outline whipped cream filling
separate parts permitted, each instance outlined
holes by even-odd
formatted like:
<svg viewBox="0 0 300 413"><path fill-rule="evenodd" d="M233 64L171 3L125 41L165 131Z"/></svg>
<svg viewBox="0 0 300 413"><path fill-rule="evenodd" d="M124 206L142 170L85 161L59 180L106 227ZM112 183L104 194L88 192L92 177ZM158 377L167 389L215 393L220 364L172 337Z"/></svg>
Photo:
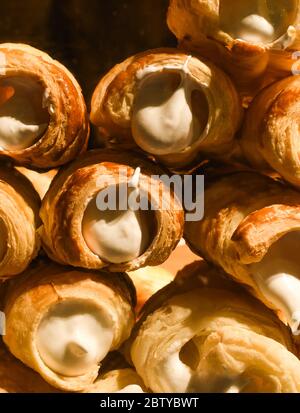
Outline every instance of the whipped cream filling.
<svg viewBox="0 0 300 413"><path fill-rule="evenodd" d="M163 68L155 66L147 66L142 70L137 73L139 84L134 101L132 121L132 133L135 141L145 151L155 155L163 155L181 152L191 145L200 137L207 124L208 118L208 105L205 93L201 90L196 82L190 75L188 69L188 63L190 58L189 56L184 64L165 65ZM195 109L195 105L199 106Z"/></svg>
<svg viewBox="0 0 300 413"><path fill-rule="evenodd" d="M102 211L97 208L96 196L88 205L85 212L82 223L82 233L86 243L92 252L97 255L106 262L115 263L121 263L128 262L142 255L146 250L150 243L153 223L153 216L151 211L144 211L140 209L134 210L129 207L125 210L113 210L109 209ZM137 169L128 185L128 196L132 199L137 199L140 193L139 186L139 180L140 168ZM115 188L118 191L117 185Z"/></svg>
<svg viewBox="0 0 300 413"><path fill-rule="evenodd" d="M258 263L253 264L249 266L254 279L261 292L277 309L281 310L293 332L296 335L300 334L299 323L300 325L300 258L299 254L300 238L300 231L294 231L285 235L272 245L263 259Z"/></svg>
<svg viewBox="0 0 300 413"><path fill-rule="evenodd" d="M50 369L63 376L74 377L82 375L89 372L91 368L100 363L110 350L114 334L112 320L105 312L96 306L83 300L68 299L59 303L52 307L44 317L39 326L37 332L37 349L42 360Z"/></svg>
<svg viewBox="0 0 300 413"><path fill-rule="evenodd" d="M179 351L169 355L156 369L156 374L161 382L163 383L164 390L169 392L188 393L238 393L242 392L247 383L243 377L239 376L233 377L229 375L203 375L203 372L197 370L200 361L199 354L201 350L201 338L195 337L192 340L183 346L185 354L185 360L182 360Z"/></svg>
<svg viewBox="0 0 300 413"><path fill-rule="evenodd" d="M290 25L292 24L296 14L297 8L294 0L245 0L238 2L235 0L220 0L220 14L221 26L224 31L228 33L234 38L246 41L252 43L261 43L266 44L271 43L285 35Z"/></svg>
<svg viewBox="0 0 300 413"><path fill-rule="evenodd" d="M48 126L49 116L47 110L43 105L43 99L44 91L41 85L36 81L30 78L14 77L8 77L0 80L0 148L7 150L21 150L32 146L45 132Z"/></svg>

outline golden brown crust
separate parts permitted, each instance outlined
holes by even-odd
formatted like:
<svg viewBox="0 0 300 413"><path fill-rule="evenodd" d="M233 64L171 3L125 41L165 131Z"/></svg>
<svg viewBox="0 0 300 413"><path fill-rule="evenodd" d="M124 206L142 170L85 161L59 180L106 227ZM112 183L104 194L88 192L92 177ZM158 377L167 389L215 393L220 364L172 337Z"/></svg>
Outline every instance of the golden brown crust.
<svg viewBox="0 0 300 413"><path fill-rule="evenodd" d="M193 367L193 373L198 372L198 383L195 391L201 391L200 382L210 392L209 383L214 383L214 377L231 376L235 378L241 375L250 376L250 381L246 385L246 391L263 392L299 392L300 363L293 353L295 349L289 330L279 321L275 315L256 299L251 296L237 284L223 277L216 269L203 261L193 263L179 274L175 281L153 296L145 307L143 316L136 326L131 339L131 356L135 367L147 386L156 392L170 392L175 384L168 381L163 373L163 367L169 357L180 352L184 345L195 338L201 338L198 364ZM251 376L255 376L256 371L262 381L255 382ZM169 372L176 377L175 369Z"/></svg>
<svg viewBox="0 0 300 413"><path fill-rule="evenodd" d="M59 391L53 387L52 387L35 372L13 357L5 347L1 340L0 345L0 393L58 393Z"/></svg>
<svg viewBox="0 0 300 413"><path fill-rule="evenodd" d="M214 180L207 185L205 193L206 211L202 221L192 223L186 222L185 237L190 247L198 254L222 268L237 281L248 286L255 295L268 306L278 312L279 316L286 322L281 312L260 293L248 267L249 264L261 261L273 243L288 232L300 229L300 197L299 193L270 178L255 172L241 172L237 171Z"/></svg>
<svg viewBox="0 0 300 413"><path fill-rule="evenodd" d="M242 134L241 145L245 156L254 167L258 169L273 169L283 176L287 181L298 187L300 186L300 163L298 154L299 140L299 134L297 126L299 117L300 87L300 81L299 76L293 76L277 82L266 88L255 98L250 107L246 116Z"/></svg>
<svg viewBox="0 0 300 413"><path fill-rule="evenodd" d="M174 49L157 49L144 52L131 57L111 69L100 81L93 94L92 103L91 120L99 129L109 146L125 148L138 148L131 134L131 124L133 107L136 90L139 84L137 76L138 71L150 65L162 68L166 65L183 65L187 60L188 56L185 52ZM167 155L156 157L161 163L174 170L180 170L198 163L207 157L224 158L229 157L235 149L234 135L240 124L242 114L239 99L231 80L219 69L208 62L203 62L193 56L188 63L188 70L193 79L201 86L208 89L207 97L210 110L207 126L207 131L202 138L178 154ZM214 110L217 106L218 111Z"/></svg>
<svg viewBox="0 0 300 413"><path fill-rule="evenodd" d="M85 103L79 85L71 73L61 64L43 52L23 44L0 43L0 78L10 76L21 76L33 78L43 85L48 94L47 103L50 119L48 127L44 135L34 144L27 149L19 150L0 150L0 155L11 158L18 164L42 168L56 167L72 160L86 149L89 133L89 123Z"/></svg>
<svg viewBox="0 0 300 413"><path fill-rule="evenodd" d="M295 0L293 21L282 36L274 41L265 44L251 43L234 38L228 33L222 29L222 8L226 7L226 3L222 5L220 0L170 0L167 19L168 26L180 42L187 50L191 48L198 51L201 55L208 58L228 71L234 78L241 89L253 86L253 81L261 76L268 69L280 76L286 76L291 72L293 63L293 52L298 50L300 37L299 29L300 15L300 9L299 2Z"/></svg>
<svg viewBox="0 0 300 413"><path fill-rule="evenodd" d="M158 265L165 261L176 246L182 236L184 217L182 207L176 196L168 191L162 181L151 179L152 174L161 176L164 172L156 165L143 157L127 152L118 152L107 150L97 150L89 152L60 172L53 181L50 188L43 201L40 213L43 223L41 230L42 241L45 249L49 256L60 263L94 269L105 267L110 271L132 271L146 265ZM99 176L111 176L118 181L128 182L137 166L141 168L140 188L149 193L150 186L154 189L152 199L158 205L164 205L159 202L170 202L170 208L155 210L155 235L152 243L141 256L127 263L121 264L109 264L103 261L89 249L82 235L82 221L85 210L90 200L102 189L106 187L107 183L99 182ZM119 177L119 168L125 168L127 176Z"/></svg>
<svg viewBox="0 0 300 413"><path fill-rule="evenodd" d="M36 340L37 329L43 317L53 305L67 299L82 299L87 300L105 311L112 316L114 333L111 350L116 350L129 336L134 323L134 298L131 294L132 290L128 287L129 279L123 274L109 274L102 272L95 272L59 266L46 260L35 262L23 275L10 285L6 293L5 304L6 326L6 334L3 340L11 352L25 364L36 371L50 384L59 389L67 391L82 391L96 380L100 366L96 365L87 373L77 377L68 377L57 374L45 365L38 352Z"/></svg>
<svg viewBox="0 0 300 413"><path fill-rule="evenodd" d="M37 231L41 223L39 218L40 200L30 181L26 178L14 168L7 166L0 166L0 211L1 233L2 241L4 241L6 250L0 262L0 279L8 278L20 273L24 270L38 253L40 246L40 240Z"/></svg>

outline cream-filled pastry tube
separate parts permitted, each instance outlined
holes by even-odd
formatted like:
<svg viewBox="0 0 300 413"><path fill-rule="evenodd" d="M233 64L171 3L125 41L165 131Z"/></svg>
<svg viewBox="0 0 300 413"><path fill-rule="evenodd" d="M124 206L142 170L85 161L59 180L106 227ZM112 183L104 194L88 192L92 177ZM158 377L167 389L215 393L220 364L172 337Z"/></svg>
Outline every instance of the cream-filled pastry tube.
<svg viewBox="0 0 300 413"><path fill-rule="evenodd" d="M59 266L49 261L37 262L18 279L10 285L6 295L4 311L6 318L6 333L3 338L6 345L13 355L40 374L48 383L59 389L67 391L83 391L96 380L102 361L110 351L116 350L129 336L134 323L134 312L133 307L135 303L134 290L131 282L125 274L109 274L102 272L96 272Z"/></svg>
<svg viewBox="0 0 300 413"><path fill-rule="evenodd" d="M43 223L41 234L44 247L49 256L59 262L70 265L96 269L104 267L111 271L132 271L146 265L158 265L165 261L179 242L183 229L184 213L178 197L159 177L165 173L158 166L141 156L124 152L118 152L107 150L96 150L88 153L63 170L56 176L43 200L40 213Z"/></svg>
<svg viewBox="0 0 300 413"><path fill-rule="evenodd" d="M300 20L300 4L298 0L244 0L238 2L234 0L198 0L194 1L178 0L170 0L167 21L169 28L176 36L181 46L187 50L197 51L201 56L206 57L222 67L231 74L241 90L253 93L253 89L265 73L270 71L277 76L288 76L295 65L294 52L299 50L300 38L299 24Z"/></svg>
<svg viewBox="0 0 300 413"><path fill-rule="evenodd" d="M300 163L298 154L299 148L299 132L298 128L300 112L299 108L300 96L300 81L299 76L292 76L274 83L261 91L251 104L246 115L245 122L243 126L241 144L244 156L254 168L263 170L272 169L279 173L286 180L295 186L300 187Z"/></svg>
<svg viewBox="0 0 300 413"><path fill-rule="evenodd" d="M41 223L39 216L40 203L40 199L31 182L14 168L9 166L1 166L0 169L0 280L14 276L24 271L29 264L38 253L40 246L40 240L37 231Z"/></svg>
<svg viewBox="0 0 300 413"><path fill-rule="evenodd" d="M88 118L85 104L80 87L71 73L61 64L43 52L27 45L19 44L5 43L0 45L0 156L9 157L19 164L42 168L47 168L59 166L68 162L75 158L86 149L89 132Z"/></svg>
<svg viewBox="0 0 300 413"><path fill-rule="evenodd" d="M131 57L109 71L102 79L94 91L92 102L91 121L97 127L110 146L133 148L138 148L151 155L170 168L176 170L191 167L200 158L214 157L219 158L230 157L235 150L234 135L240 124L242 114L237 93L230 79L219 69L209 62L204 62L195 57L174 49L157 49L144 52Z"/></svg>
<svg viewBox="0 0 300 413"><path fill-rule="evenodd" d="M194 223L186 222L185 237L192 249L198 254L222 268L237 281L248 286L257 297L276 312L282 321L290 326L296 337L300 331L300 263L298 250L300 238L300 196L298 192L272 179L255 172L245 172L236 171L207 182L205 192L206 210L203 220Z"/></svg>
<svg viewBox="0 0 300 413"><path fill-rule="evenodd" d="M178 276L175 281L150 299L144 310L144 315L138 323L131 339L130 356L135 367L147 387L156 393L164 392L195 393L207 392L216 393L298 393L300 389L300 362L293 352L295 351L289 331L272 312L236 284L221 278L217 270L201 262L192 264Z"/></svg>

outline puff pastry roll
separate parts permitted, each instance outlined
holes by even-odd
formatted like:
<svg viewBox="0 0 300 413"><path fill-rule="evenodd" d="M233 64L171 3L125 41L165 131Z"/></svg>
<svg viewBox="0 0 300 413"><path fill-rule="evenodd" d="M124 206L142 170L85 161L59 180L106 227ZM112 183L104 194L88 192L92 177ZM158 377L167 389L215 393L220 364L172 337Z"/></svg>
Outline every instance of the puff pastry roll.
<svg viewBox="0 0 300 413"><path fill-rule="evenodd" d="M0 156L9 157L19 164L43 168L55 167L69 162L86 149L89 132L88 118L85 103L79 85L71 73L62 65L43 52L26 45L5 43L0 45Z"/></svg>
<svg viewBox="0 0 300 413"><path fill-rule="evenodd" d="M137 326L133 336L130 352L133 363L146 386L155 392L186 392L239 393L280 392L284 393L300 391L300 361L293 353L294 349L288 329L283 325L271 311L236 285L220 278L216 271L203 262L192 265L187 269L188 273L180 276L176 281L154 296L146 306L144 315Z"/></svg>
<svg viewBox="0 0 300 413"><path fill-rule="evenodd" d="M300 187L300 163L298 153L299 139L298 122L300 111L298 107L300 100L300 81L299 76L292 76L275 83L264 89L253 101L248 110L243 128L241 143L244 155L251 165L257 169L265 170L272 169L276 171L289 182L294 185Z"/></svg>
<svg viewBox="0 0 300 413"><path fill-rule="evenodd" d="M246 90L253 87L255 80L259 79L268 68L278 75L288 75L291 71L294 64L293 53L299 49L300 32L298 27L300 20L300 8L298 0L244 0L240 1L232 0L170 0L167 20L169 28L177 37L182 47L189 49L197 50L200 55L209 58L222 67L232 75L239 87Z"/></svg>
<svg viewBox="0 0 300 413"><path fill-rule="evenodd" d="M20 173L14 168L7 166L0 166L0 280L11 277L22 272L29 264L38 253L40 246L40 240L37 231L41 223L39 217L40 199L31 183Z"/></svg>
<svg viewBox="0 0 300 413"><path fill-rule="evenodd" d="M290 326L295 336L299 335L300 329L300 270L299 261L300 229L300 194L269 177L253 172L236 172L207 182L205 193L206 208L203 220L194 223L186 222L185 236L191 248L197 253L211 262L221 267L237 281L248 286L253 293L270 308L274 309L282 321Z"/></svg>
<svg viewBox="0 0 300 413"><path fill-rule="evenodd" d="M129 58L109 71L102 79L94 91L91 107L91 122L97 126L109 145L130 148L136 147L153 156L170 169L178 170L189 167L200 158L214 157L221 158L230 157L235 147L234 135L240 125L241 111L238 95L230 79L219 69L212 64L186 54L175 49L157 49L138 54Z"/></svg>
<svg viewBox="0 0 300 413"><path fill-rule="evenodd" d="M177 197L159 177L164 173L158 166L144 158L127 152L117 152L106 150L90 151L56 176L51 185L43 201L40 213L43 223L41 234L44 247L49 256L60 263L94 269L105 267L111 271L132 271L147 265L158 265L165 261L179 242L183 232L184 214L181 204Z"/></svg>
<svg viewBox="0 0 300 413"><path fill-rule="evenodd" d="M172 273L161 267L145 267L128 273L136 289L137 297L137 302L136 311L138 314L140 310L150 297L160 290L173 281L174 277Z"/></svg>
<svg viewBox="0 0 300 413"><path fill-rule="evenodd" d="M52 386L65 391L83 391L97 379L99 367L103 359L109 352L117 349L129 336L134 323L134 309L135 301L133 284L125 274L112 274L62 267L47 261L37 263L30 268L19 278L12 282L6 294L5 307L4 311L6 316L6 334L3 338L5 343L12 354L37 372Z"/></svg>

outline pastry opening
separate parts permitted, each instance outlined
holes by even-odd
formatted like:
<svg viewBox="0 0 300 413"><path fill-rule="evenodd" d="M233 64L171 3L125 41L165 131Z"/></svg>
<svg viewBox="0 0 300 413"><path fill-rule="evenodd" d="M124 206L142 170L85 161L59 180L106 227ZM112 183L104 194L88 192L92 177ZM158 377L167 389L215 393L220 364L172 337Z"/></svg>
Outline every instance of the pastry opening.
<svg viewBox="0 0 300 413"><path fill-rule="evenodd" d="M36 80L30 77L14 76L9 77L0 78L0 147L5 150L9 151L26 149L34 144L44 135L49 123L49 114L45 102L45 91L43 86Z"/></svg>
<svg viewBox="0 0 300 413"><path fill-rule="evenodd" d="M111 347L114 335L112 318L100 308L87 300L79 299L66 299L66 300L56 303L45 315L39 325L37 331L37 350L42 360L50 369L58 374L69 377L76 377L87 373L104 359Z"/></svg>
<svg viewBox="0 0 300 413"><path fill-rule="evenodd" d="M170 70L166 69L160 71L148 72L146 67L145 74L141 80L137 89L133 106L132 125L132 132L135 142L145 151L154 155L164 155L180 153L192 145L201 138L208 122L209 112L209 105L205 93L183 66L182 70L178 69Z"/></svg>
<svg viewBox="0 0 300 413"><path fill-rule="evenodd" d="M157 221L155 211L151 210L151 205L146 195L134 188L127 188L127 185L113 185L107 188L107 191L100 191L89 203L84 213L82 224L82 232L84 240L91 251L105 262L115 264L127 263L143 255L152 243L157 232ZM109 198L109 193L116 194L115 200L110 205ZM129 200L134 202L136 198L136 208L132 209ZM125 188L124 195L122 193Z"/></svg>
<svg viewBox="0 0 300 413"><path fill-rule="evenodd" d="M297 12L297 0L244 0L240 1L232 0L220 0L220 27L224 32L229 34L232 38L243 40L252 43L261 43L266 44L271 43L280 38L287 32L289 26L294 24Z"/></svg>
<svg viewBox="0 0 300 413"><path fill-rule="evenodd" d="M1 218L0 220L0 262L3 260L6 254L7 250L7 245L8 237L7 228L3 220Z"/></svg>
<svg viewBox="0 0 300 413"><path fill-rule="evenodd" d="M300 231L293 231L284 235L271 246L267 253L261 261L249 266L254 279L258 287L262 294L269 302L273 304L275 309L279 310L289 325L294 335L300 335L300 258L299 254L300 238Z"/></svg>

